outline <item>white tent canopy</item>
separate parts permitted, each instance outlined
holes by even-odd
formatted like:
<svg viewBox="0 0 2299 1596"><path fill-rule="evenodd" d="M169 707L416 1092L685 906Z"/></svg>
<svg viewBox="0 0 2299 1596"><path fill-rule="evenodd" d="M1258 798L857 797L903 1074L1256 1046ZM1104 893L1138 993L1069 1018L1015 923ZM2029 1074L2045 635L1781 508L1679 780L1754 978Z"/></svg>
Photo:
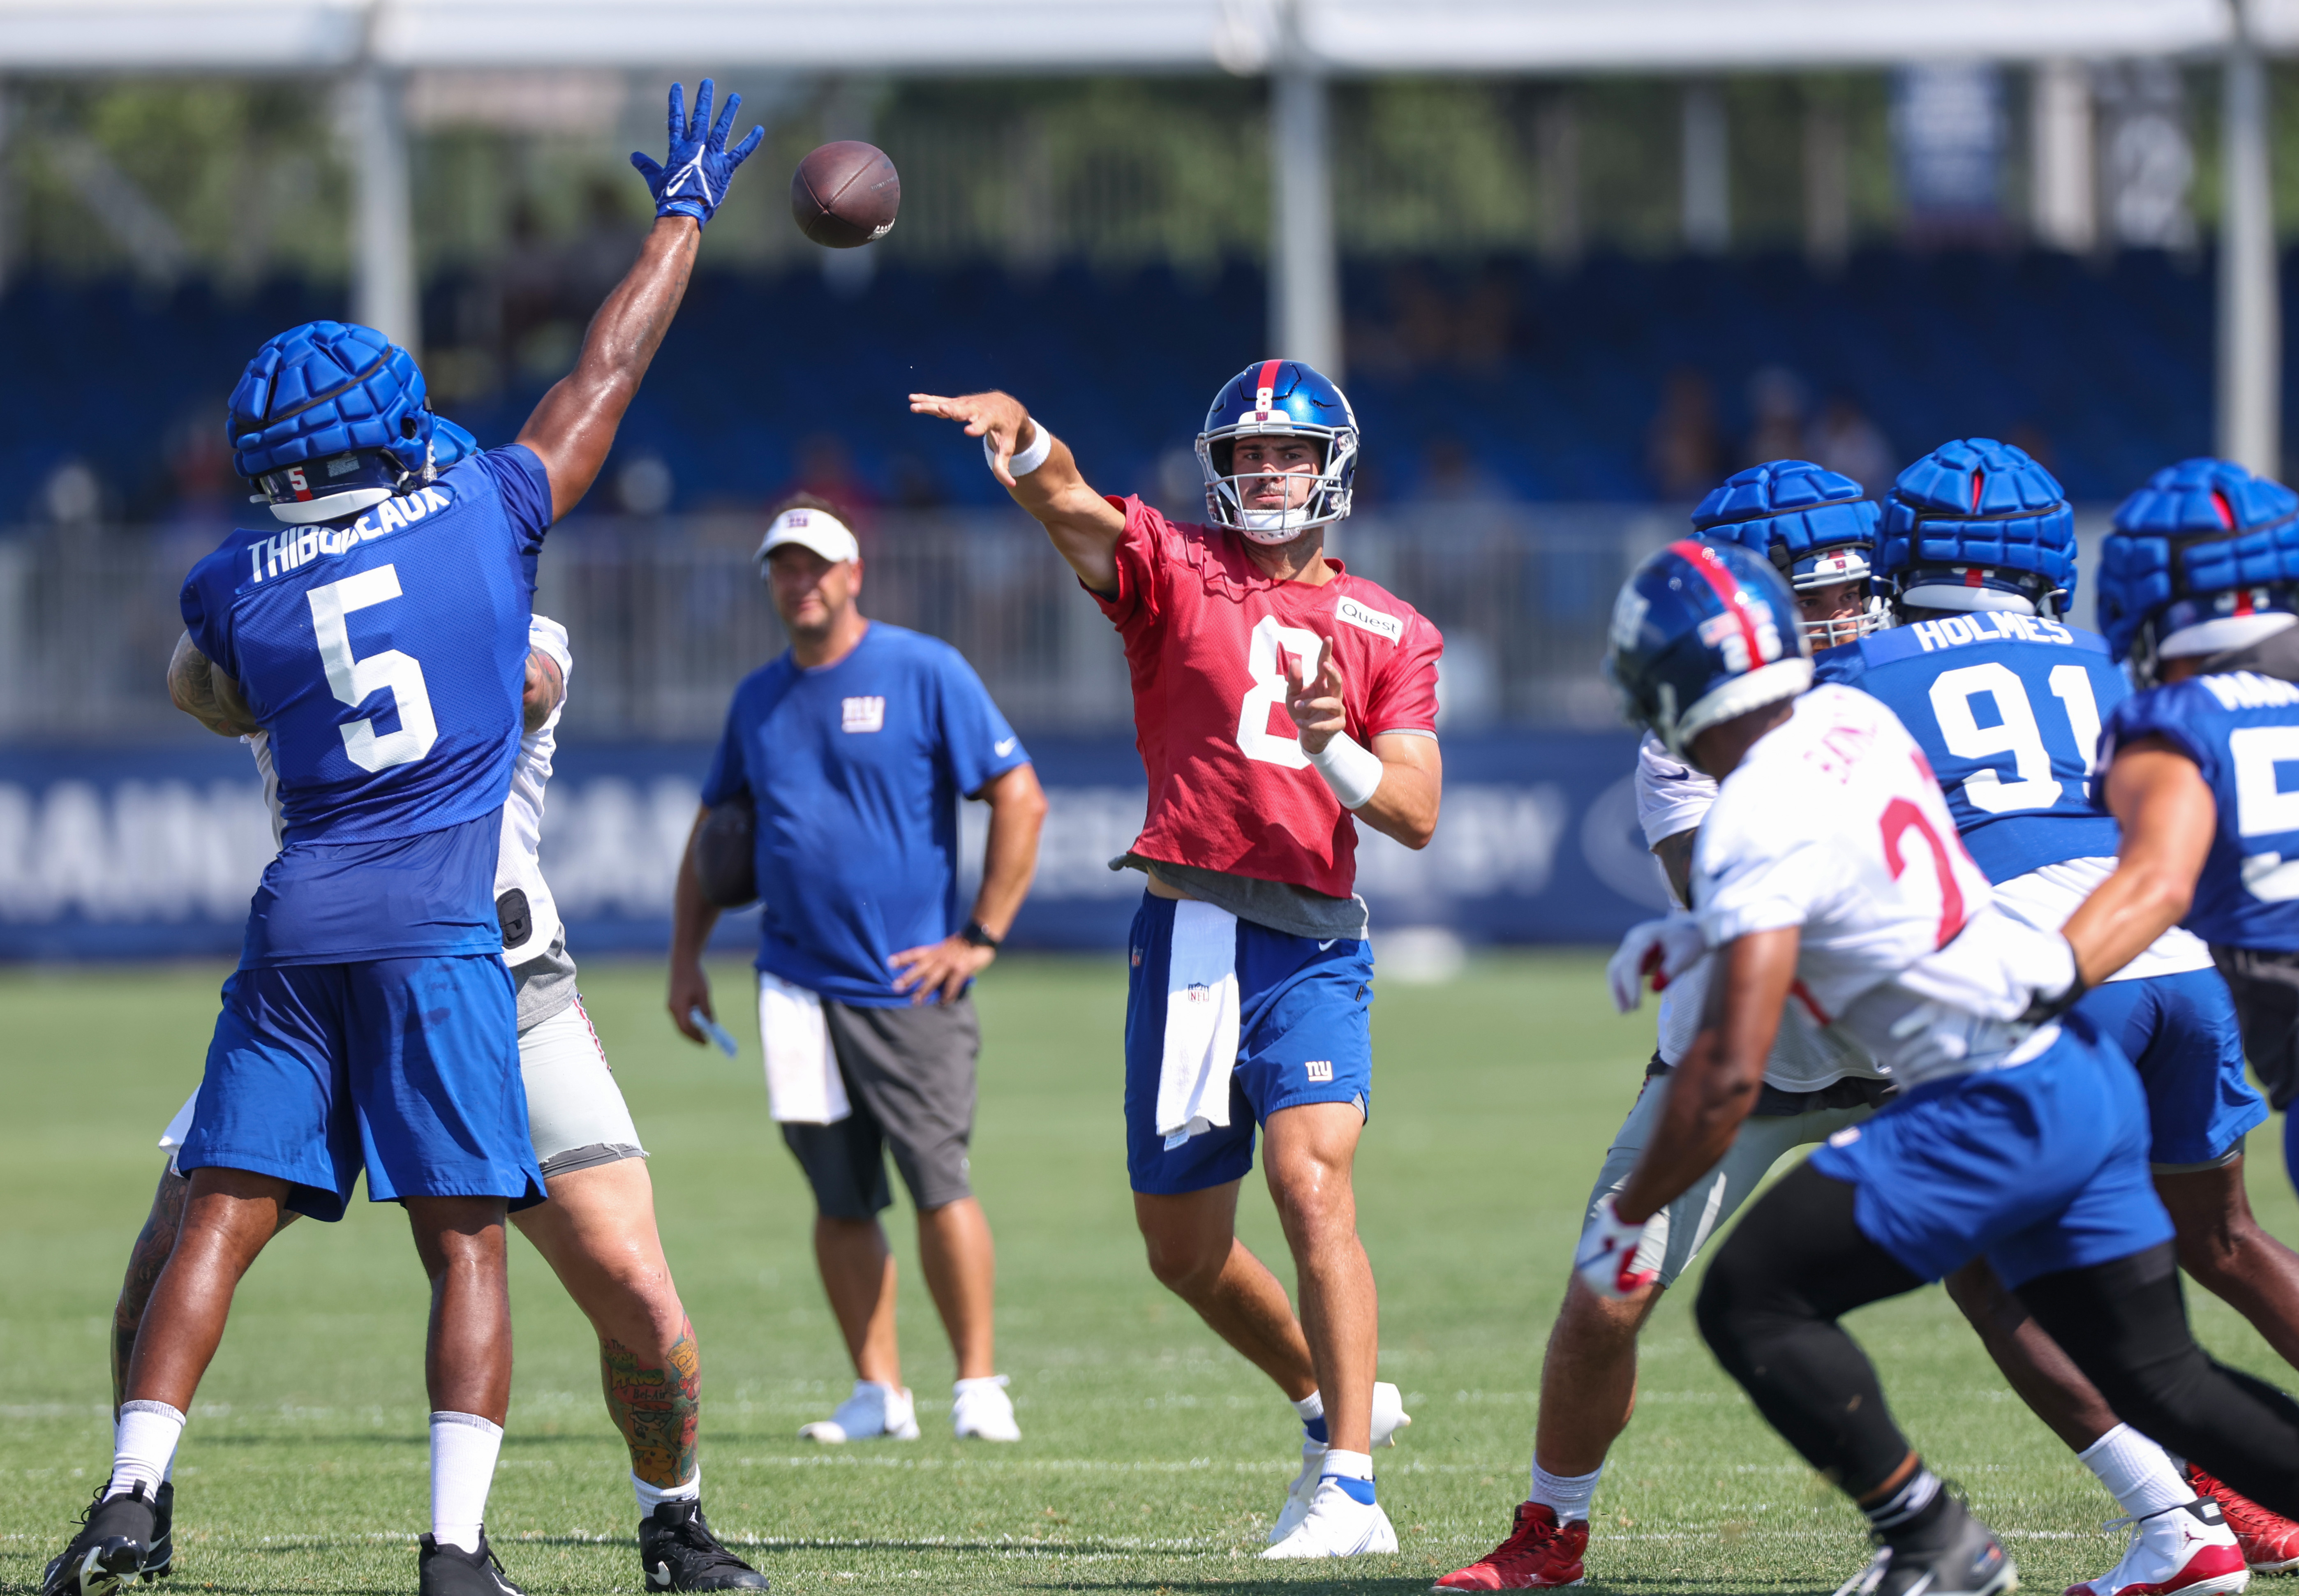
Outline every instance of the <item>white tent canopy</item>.
<svg viewBox="0 0 2299 1596"><path fill-rule="evenodd" d="M1925 61L2044 62L2140 56L2220 57L2227 62L2220 347L2220 449L2261 470L2278 470L2278 327L2262 52L2299 51L2299 0L0 0L0 75L147 72L350 74L345 108L358 124L355 313L401 338L413 337L415 300L403 128L393 75L411 69L718 69L751 63L789 72L899 74L1059 71L1269 73L1274 79L1272 334L1290 353L1337 367L1340 342L1323 80L1332 75L1670 73L1872 67Z"/></svg>
<svg viewBox="0 0 2299 1596"><path fill-rule="evenodd" d="M805 71L1264 71L1272 65L1310 65L1348 73L1411 71L1498 73L1821 68L1928 60L2190 54L2224 48L2236 27L2229 0L0 0L0 71L322 71L363 61L398 67L687 66L694 62L754 62ZM2264 48L2299 48L2299 0L2253 0L2251 30Z"/></svg>

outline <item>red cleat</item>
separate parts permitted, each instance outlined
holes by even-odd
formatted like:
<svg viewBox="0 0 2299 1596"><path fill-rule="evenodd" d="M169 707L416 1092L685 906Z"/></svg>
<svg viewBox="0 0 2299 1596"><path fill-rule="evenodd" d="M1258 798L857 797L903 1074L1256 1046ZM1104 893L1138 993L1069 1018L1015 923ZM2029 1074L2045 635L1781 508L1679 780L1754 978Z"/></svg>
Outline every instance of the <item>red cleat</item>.
<svg viewBox="0 0 2299 1596"><path fill-rule="evenodd" d="M2248 1567L2257 1573L2283 1573L2299 1567L2299 1524L2270 1511L2191 1463L2187 1470L2188 1481L2198 1492L2218 1502L2229 1527L2234 1531Z"/></svg>
<svg viewBox="0 0 2299 1596"><path fill-rule="evenodd" d="M1439 1580L1431 1589L1439 1593L1476 1592L1552 1588L1582 1584L1585 1577L1582 1557L1589 1534L1585 1520L1559 1525L1550 1507L1528 1501L1517 1507L1512 1534L1488 1556Z"/></svg>

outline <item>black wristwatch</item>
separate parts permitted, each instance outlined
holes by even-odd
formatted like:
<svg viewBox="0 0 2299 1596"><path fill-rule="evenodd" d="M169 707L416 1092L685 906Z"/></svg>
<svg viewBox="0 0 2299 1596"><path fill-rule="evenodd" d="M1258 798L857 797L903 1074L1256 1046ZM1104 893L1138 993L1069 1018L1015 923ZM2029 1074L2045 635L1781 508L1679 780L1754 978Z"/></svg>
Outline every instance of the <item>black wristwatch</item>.
<svg viewBox="0 0 2299 1596"><path fill-rule="evenodd" d="M978 921L970 919L959 935L964 941L971 945L988 949L995 952L1000 946L1000 939L991 935Z"/></svg>

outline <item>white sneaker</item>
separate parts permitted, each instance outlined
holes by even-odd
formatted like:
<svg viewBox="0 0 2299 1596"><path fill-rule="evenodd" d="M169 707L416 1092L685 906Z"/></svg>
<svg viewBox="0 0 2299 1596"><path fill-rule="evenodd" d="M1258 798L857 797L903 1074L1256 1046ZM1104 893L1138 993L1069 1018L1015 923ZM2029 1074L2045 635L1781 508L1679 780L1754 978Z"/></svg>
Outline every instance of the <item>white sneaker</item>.
<svg viewBox="0 0 2299 1596"><path fill-rule="evenodd" d="M2146 1519L2111 1521L2132 1525L2134 1533L2123 1558L2110 1573L2069 1589L2066 1596L2143 1596L2175 1592L2181 1596L2228 1596L2244 1591L2251 1576L2238 1543L2215 1501L2207 1499L2149 1516Z"/></svg>
<svg viewBox="0 0 2299 1596"><path fill-rule="evenodd" d="M1324 1443L1306 1440L1301 1449L1301 1468L1289 1488L1287 1499L1276 1520L1266 1538L1273 1546L1288 1537L1309 1513L1320 1483L1326 1448Z"/></svg>
<svg viewBox="0 0 2299 1596"><path fill-rule="evenodd" d="M837 1407L830 1419L806 1424L799 1430L799 1438L828 1444L873 1439L917 1440L919 1435L912 1394L908 1389L857 1379L851 1395Z"/></svg>
<svg viewBox="0 0 2299 1596"><path fill-rule="evenodd" d="M1008 1376L999 1375L957 1381L954 1385L951 1415L954 1432L959 1439L975 1438L994 1442L1017 1442L1022 1437L1007 1390Z"/></svg>
<svg viewBox="0 0 2299 1596"><path fill-rule="evenodd" d="M1308 1513L1318 1488L1325 1445L1313 1441L1304 1441L1301 1467L1289 1488L1287 1499L1266 1539L1273 1545L1285 1539ZM1401 1392L1394 1384L1376 1383L1374 1387L1370 1425L1372 1446L1395 1446L1397 1433L1411 1424L1411 1417L1403 1410Z"/></svg>
<svg viewBox="0 0 2299 1596"><path fill-rule="evenodd" d="M1308 1512L1289 1535L1259 1555L1270 1560L1345 1557L1397 1552L1398 1543L1391 1523L1379 1504L1362 1504L1348 1493L1336 1480L1326 1478L1320 1481Z"/></svg>

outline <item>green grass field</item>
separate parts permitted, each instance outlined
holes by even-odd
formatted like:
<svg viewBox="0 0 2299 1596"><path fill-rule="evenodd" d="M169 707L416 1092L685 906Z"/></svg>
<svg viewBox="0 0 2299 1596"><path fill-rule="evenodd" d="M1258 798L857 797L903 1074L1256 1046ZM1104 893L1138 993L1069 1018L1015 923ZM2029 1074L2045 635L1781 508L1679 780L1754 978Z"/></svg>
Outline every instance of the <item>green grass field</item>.
<svg viewBox="0 0 2299 1596"><path fill-rule="evenodd" d="M1010 1448L953 1442L945 1419L950 1366L898 1208L906 1377L920 1396L923 1441L809 1449L795 1429L828 1411L851 1378L811 1268L805 1187L768 1122L751 1025L741 1061L693 1051L668 1027L655 965L588 966L585 993L651 1149L666 1241L705 1353L705 1496L715 1524L788 1593L869 1585L1158 1592L1313 1584L1407 1592L1489 1548L1523 1492L1540 1353L1589 1181L1639 1077L1650 1022L1612 1016L1595 959L1556 955L1481 961L1448 985L1386 988L1375 1008L1380 1090L1358 1168L1363 1231L1383 1292L1382 1376L1401 1384L1416 1422L1376 1463L1402 1552L1337 1567L1253 1561L1295 1463L1292 1417L1275 1392L1149 1278L1131 1225L1119 1126L1118 963L1008 960L983 984L985 1047L975 1174L1000 1247L1000 1343L1026 1438ZM120 1270L159 1165L152 1139L198 1075L220 969L172 968L0 975L7 1113L0 1124L0 1589L28 1592L108 1461L106 1334ZM360 1202L342 1226L299 1225L272 1247L246 1284L178 1454L178 1587L204 1591L410 1592L427 1503L420 1276L397 1210ZM1626 1592L1833 1589L1865 1556L1856 1517L1773 1437L1697 1341L1685 1290L1664 1304L1644 1342L1642 1406L1599 1492L1590 1585ZM531 1251L512 1243L518 1361L509 1434L487 1517L509 1572L530 1593L634 1591L640 1585L623 1452L602 1412L589 1331ZM2006 1536L2035 1592L2103 1571L2121 1544L2097 1526L2115 1508L2010 1394L1936 1290L1855 1317L1905 1425ZM2202 1298L2195 1317L2214 1351L2273 1378L2290 1375L2230 1310ZM2299 1236L2299 1215L2270 1141L2254 1149L2253 1197L2278 1234ZM1265 1193L1244 1203L1247 1239L1290 1278ZM745 971L718 972L724 1007L739 1010Z"/></svg>

